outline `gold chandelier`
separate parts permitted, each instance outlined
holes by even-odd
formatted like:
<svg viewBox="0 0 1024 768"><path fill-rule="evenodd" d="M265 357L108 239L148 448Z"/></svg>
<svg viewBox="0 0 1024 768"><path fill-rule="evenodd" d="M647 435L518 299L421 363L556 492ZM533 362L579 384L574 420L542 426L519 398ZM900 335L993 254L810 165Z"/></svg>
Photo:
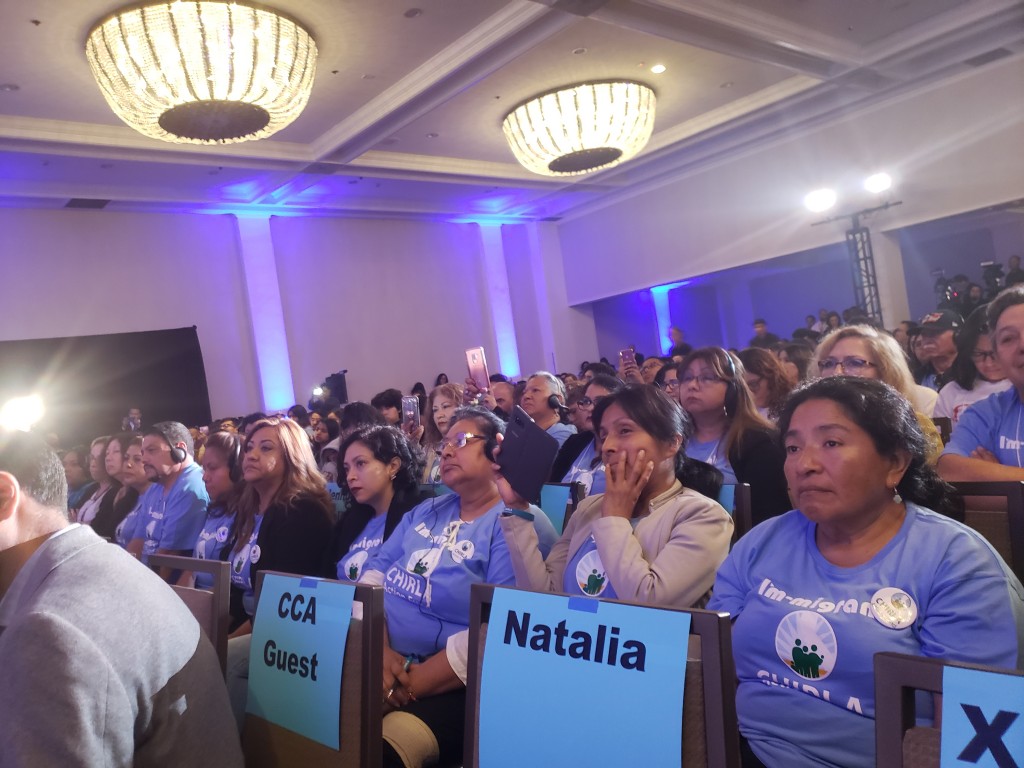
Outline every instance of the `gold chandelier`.
<svg viewBox="0 0 1024 768"><path fill-rule="evenodd" d="M239 142L267 137L291 123L307 105L315 74L317 50L314 40L303 27L273 11L223 0L178 0L124 8L98 24L89 34L85 52L100 89L113 111L127 124L146 136L173 142L206 144Z"/></svg>
<svg viewBox="0 0 1024 768"><path fill-rule="evenodd" d="M519 106L504 118L503 130L514 155L523 166L536 173L551 176L579 175L625 162L641 151L651 136L654 121L656 98L652 89L637 82L604 82L571 86L535 98Z"/></svg>

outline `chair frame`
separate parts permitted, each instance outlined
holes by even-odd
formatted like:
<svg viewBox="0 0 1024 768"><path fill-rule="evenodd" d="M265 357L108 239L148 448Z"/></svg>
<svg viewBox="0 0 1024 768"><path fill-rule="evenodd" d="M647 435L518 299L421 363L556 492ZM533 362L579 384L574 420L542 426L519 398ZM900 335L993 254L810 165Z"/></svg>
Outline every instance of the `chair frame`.
<svg viewBox="0 0 1024 768"><path fill-rule="evenodd" d="M546 482L543 486L554 486L567 487L570 489L568 502L565 510L561 528L558 532L559 536L563 533L571 517L576 510L580 502L586 497L584 483L576 482L567 483L557 482Z"/></svg>
<svg viewBox="0 0 1024 768"><path fill-rule="evenodd" d="M951 483L962 497L976 496L983 497L1005 497L1007 504L1006 511L1009 531L1011 558L1012 562L1008 564L1018 580L1024 583L1024 481L964 482Z"/></svg>
<svg viewBox="0 0 1024 768"><path fill-rule="evenodd" d="M752 505L751 488L749 483L736 483L734 497L734 507L732 511L732 516L734 524L734 531L732 539L732 545L752 529L753 525L751 503Z"/></svg>
<svg viewBox="0 0 1024 768"><path fill-rule="evenodd" d="M354 601L363 604L361 635L364 655L359 667L360 706L362 723L359 733L360 768L380 768L382 764L382 732L383 710L381 691L383 687L384 607L383 588L356 583ZM289 760L282 765L307 766L312 765L321 766L344 765L345 742L337 751L247 713L243 739L243 750L246 743L246 737L267 739L267 728L274 728L273 737L279 747L289 753ZM307 578L300 575L276 571L260 571L255 588L257 604L265 575L277 575L295 578ZM343 706L339 713L339 733L347 713ZM247 735L251 722L256 723L255 730L262 733Z"/></svg>
<svg viewBox="0 0 1024 768"><path fill-rule="evenodd" d="M214 608L216 617L216 637L209 638L217 653L223 674L226 674L227 648L230 619L230 565L225 561L213 560L173 555L161 555L155 554L148 557L148 565L155 568L165 567L170 569L210 575L213 579ZM182 590L208 591L193 587L188 587L172 584L171 587L180 595Z"/></svg>
<svg viewBox="0 0 1024 768"><path fill-rule="evenodd" d="M696 609L688 609L691 619L690 634L700 636L707 757L707 765L716 768L740 768L739 735L734 693L737 683L732 651L731 621L728 614ZM480 768L478 749L480 678L474 671L481 666L481 627L488 621L495 587L488 584L473 584L471 590L470 636L469 640L467 694L464 764L468 768ZM660 610L680 610L618 600L601 600ZM502 588L528 592L514 587Z"/></svg>
<svg viewBox="0 0 1024 768"><path fill-rule="evenodd" d="M1011 675L1024 676L1024 672L961 662L949 662L939 659L889 652L879 652L874 655L875 702L876 768L904 768L903 743L906 733L916 725L916 691L924 691L940 697L943 690L943 674L946 666ZM936 722L940 720L941 704L936 700Z"/></svg>

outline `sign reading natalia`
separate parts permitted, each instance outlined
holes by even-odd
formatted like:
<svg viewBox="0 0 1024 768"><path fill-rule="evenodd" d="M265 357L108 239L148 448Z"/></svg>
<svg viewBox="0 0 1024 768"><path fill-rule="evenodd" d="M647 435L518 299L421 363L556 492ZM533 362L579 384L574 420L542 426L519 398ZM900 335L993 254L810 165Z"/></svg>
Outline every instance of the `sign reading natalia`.
<svg viewBox="0 0 1024 768"><path fill-rule="evenodd" d="M268 574L264 579L251 640L247 711L255 715L334 749L339 749L339 717L342 665L353 606L355 586L317 579Z"/></svg>
<svg viewBox="0 0 1024 768"><path fill-rule="evenodd" d="M561 596L495 588L488 628L481 682L479 749L480 764L489 767L535 765L577 765L591 767L636 765L648 768L679 767L684 684L690 615L676 611L603 602L595 599Z"/></svg>
<svg viewBox="0 0 1024 768"><path fill-rule="evenodd" d="M943 672L942 722L941 735L941 764L944 768L958 766L1015 768L1024 764L1024 675L989 672L951 667L946 667Z"/></svg>

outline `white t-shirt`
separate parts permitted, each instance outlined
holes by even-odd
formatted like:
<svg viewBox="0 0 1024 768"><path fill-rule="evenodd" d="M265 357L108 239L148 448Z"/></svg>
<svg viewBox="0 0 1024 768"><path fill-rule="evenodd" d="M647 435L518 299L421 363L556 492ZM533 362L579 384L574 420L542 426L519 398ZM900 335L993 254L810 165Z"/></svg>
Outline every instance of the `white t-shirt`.
<svg viewBox="0 0 1024 768"><path fill-rule="evenodd" d="M1007 379L996 382L979 380L973 389L967 391L954 381L947 384L939 392L933 415L936 417L949 418L955 427L964 410L974 403L987 398L991 395L1009 389L1012 383Z"/></svg>
<svg viewBox="0 0 1024 768"><path fill-rule="evenodd" d="M936 390L916 384L912 386L912 392L910 400L914 410L929 417L940 414L934 412L938 394Z"/></svg>

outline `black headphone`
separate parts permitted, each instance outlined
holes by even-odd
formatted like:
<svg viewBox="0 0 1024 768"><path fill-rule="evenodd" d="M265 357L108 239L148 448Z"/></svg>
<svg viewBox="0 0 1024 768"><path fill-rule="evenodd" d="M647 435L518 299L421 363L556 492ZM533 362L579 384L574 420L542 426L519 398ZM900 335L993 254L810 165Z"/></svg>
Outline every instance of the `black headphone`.
<svg viewBox="0 0 1024 768"><path fill-rule="evenodd" d="M734 361L730 353L726 350L722 349L724 355L727 362L726 370L731 377L726 383L726 390L724 400L724 406L727 417L731 418L735 415L738 405L738 386L736 380L738 377Z"/></svg>
<svg viewBox="0 0 1024 768"><path fill-rule="evenodd" d="M483 450L486 458L493 463L495 461L494 456L494 449L498 446L497 435L497 431L494 431L494 433L488 436L485 441ZM493 428L490 424L489 428Z"/></svg>
<svg viewBox="0 0 1024 768"><path fill-rule="evenodd" d="M547 401L547 404L549 408L562 414L567 412L568 408L565 406L557 395L550 395Z"/></svg>
<svg viewBox="0 0 1024 768"><path fill-rule="evenodd" d="M232 435L231 442L232 446L227 459L229 471L229 479L234 483L238 483L242 478L242 463L241 459L242 453L242 440L236 435Z"/></svg>
<svg viewBox="0 0 1024 768"><path fill-rule="evenodd" d="M172 463L177 464L184 462L188 455L185 449L179 447L171 444L170 449L170 456Z"/></svg>

